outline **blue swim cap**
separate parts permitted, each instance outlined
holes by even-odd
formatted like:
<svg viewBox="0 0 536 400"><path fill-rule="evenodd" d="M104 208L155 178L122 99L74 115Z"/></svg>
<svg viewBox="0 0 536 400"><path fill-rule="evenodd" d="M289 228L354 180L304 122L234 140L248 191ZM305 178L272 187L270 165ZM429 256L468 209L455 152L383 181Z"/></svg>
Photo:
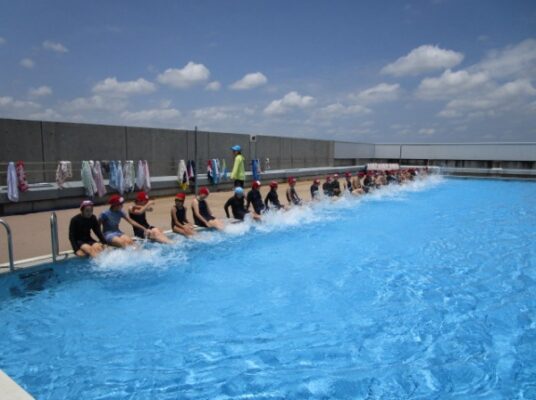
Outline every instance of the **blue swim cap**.
<svg viewBox="0 0 536 400"><path fill-rule="evenodd" d="M234 151L241 151L241 147L240 145L236 145L230 148Z"/></svg>
<svg viewBox="0 0 536 400"><path fill-rule="evenodd" d="M244 192L243 188L241 187L237 187L234 189L234 193L237 194L243 194Z"/></svg>

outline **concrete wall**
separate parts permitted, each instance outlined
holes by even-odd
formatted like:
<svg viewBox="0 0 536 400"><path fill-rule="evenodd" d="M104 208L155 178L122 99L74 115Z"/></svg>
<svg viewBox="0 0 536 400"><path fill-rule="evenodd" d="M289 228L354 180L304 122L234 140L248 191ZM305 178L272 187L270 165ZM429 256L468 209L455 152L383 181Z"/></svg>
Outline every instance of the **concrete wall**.
<svg viewBox="0 0 536 400"><path fill-rule="evenodd" d="M466 144L376 144L374 158L379 159L405 159L409 160L413 159L420 160L462 160L485 161L528 161L532 162L536 161L536 143L470 143Z"/></svg>
<svg viewBox="0 0 536 400"><path fill-rule="evenodd" d="M149 161L152 176L166 176L175 174L179 160L194 159L196 138L193 131L104 125L0 119L0 185L5 185L5 164L9 161L25 160L29 182L53 182L58 161L67 159L73 163L74 179L78 179L81 160L135 160L144 159ZM212 158L225 159L229 170L232 166L233 158L230 147L238 143L243 149L242 153L246 157L248 170L252 158L260 158L264 169L264 159L270 158L270 169L328 166L333 165L333 143L328 141L264 136L256 136L256 142L250 142L250 135L199 131L197 135L198 162L201 172L205 172L207 160Z"/></svg>

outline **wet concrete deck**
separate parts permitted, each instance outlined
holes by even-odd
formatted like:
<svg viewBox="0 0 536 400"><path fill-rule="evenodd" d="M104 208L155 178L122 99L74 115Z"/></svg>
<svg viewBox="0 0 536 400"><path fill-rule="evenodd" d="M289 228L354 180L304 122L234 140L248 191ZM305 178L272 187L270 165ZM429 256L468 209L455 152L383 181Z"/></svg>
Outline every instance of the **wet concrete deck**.
<svg viewBox="0 0 536 400"><path fill-rule="evenodd" d="M31 214L8 216L2 218L10 225L13 236L13 245L15 260L21 260L51 254L50 221L51 212L40 212ZM151 224L164 230L171 230L171 220L170 211L174 203L173 196L155 198L154 211L147 214L147 219ZM72 250L68 238L68 230L70 219L80 211L77 209L57 210L59 247L60 251ZM230 190L211 193L208 199L208 203L214 215L219 218L225 218L223 206L232 193ZM309 188L313 179L309 179L297 182L296 186L298 193L303 200L310 201ZM6 236L4 230L0 230L0 265L8 261ZM282 204L286 204L285 192L288 186L280 182L278 190L279 197ZM126 222L122 221L119 227L126 233L132 235L132 229ZM189 210L187 216L192 222L192 215L190 209L192 195L187 195L186 206ZM94 212L97 216L108 207L106 206L95 206ZM261 189L263 200L269 189L266 183ZM0 268L0 272L6 271L8 268ZM125 203L125 209L132 203Z"/></svg>

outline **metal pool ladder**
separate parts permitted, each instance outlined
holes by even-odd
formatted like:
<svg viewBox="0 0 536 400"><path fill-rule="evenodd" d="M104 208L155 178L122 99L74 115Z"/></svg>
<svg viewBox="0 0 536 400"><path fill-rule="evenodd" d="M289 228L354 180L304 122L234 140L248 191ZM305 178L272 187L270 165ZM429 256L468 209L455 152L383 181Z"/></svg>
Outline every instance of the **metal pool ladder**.
<svg viewBox="0 0 536 400"><path fill-rule="evenodd" d="M8 223L1 219L0 220L0 225L4 226L6 232L8 244L8 249L9 267L11 272L15 271L14 270L14 265L13 246L13 242L11 229Z"/></svg>
<svg viewBox="0 0 536 400"><path fill-rule="evenodd" d="M55 212L52 212L50 217L50 221L51 243L52 257L54 264L56 261L57 255L59 255L59 245L58 238L57 221L57 217Z"/></svg>

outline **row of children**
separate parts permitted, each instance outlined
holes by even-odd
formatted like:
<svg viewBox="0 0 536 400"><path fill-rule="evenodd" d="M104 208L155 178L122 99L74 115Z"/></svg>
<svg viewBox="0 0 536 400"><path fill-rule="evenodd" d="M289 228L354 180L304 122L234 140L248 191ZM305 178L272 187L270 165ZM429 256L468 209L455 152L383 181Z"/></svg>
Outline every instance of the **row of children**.
<svg viewBox="0 0 536 400"><path fill-rule="evenodd" d="M148 223L146 213L152 211L155 204L145 192L139 192L132 206L128 207L128 214L123 210L124 198L113 194L109 200L109 209L101 213L99 220L93 213L93 203L89 200L83 201L80 206L80 213L72 218L69 227L69 239L76 255L94 257L102 251L105 245L122 248L134 245L133 239L119 229L119 225L122 219L132 226L136 237L162 243L172 243L162 230ZM241 222L249 213L254 220L261 220L264 213L269 210L285 210L290 206L303 204L296 190L296 179L290 176L286 193L287 206L281 203L277 192L278 182L272 181L269 185L270 189L263 200L260 190L261 181L253 181L247 196L241 186L236 186L232 194L223 207L228 218L232 217ZM418 170L406 170L371 172L359 172L356 176L346 173L342 187L337 174L327 177L320 193L320 180L316 178L310 188L312 200L317 200L323 197L339 197L345 190L355 195L361 195L381 186L395 183L399 184L412 180L418 175L427 175L427 169ZM208 188L202 186L191 202L193 225L188 219L185 204L186 196L183 192L176 195L170 213L172 232L189 237L196 234L195 227L222 230L225 224L214 216L207 202L210 193ZM98 241L91 237L91 230L97 236Z"/></svg>

